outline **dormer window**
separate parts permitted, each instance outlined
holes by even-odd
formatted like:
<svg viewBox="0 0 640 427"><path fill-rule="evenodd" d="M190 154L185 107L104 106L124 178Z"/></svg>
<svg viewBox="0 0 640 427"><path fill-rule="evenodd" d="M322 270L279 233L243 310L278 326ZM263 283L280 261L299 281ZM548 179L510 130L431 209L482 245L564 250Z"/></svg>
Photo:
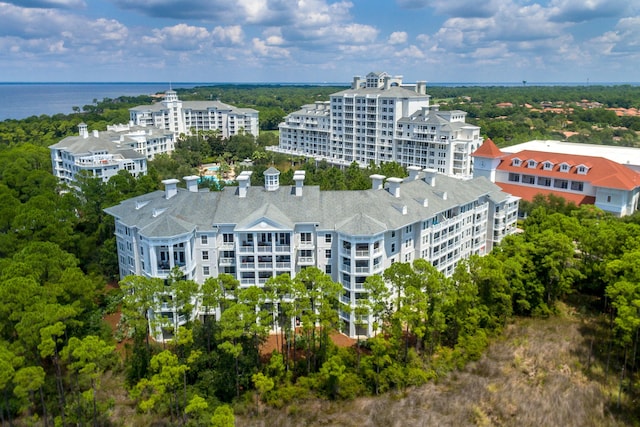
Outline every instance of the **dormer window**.
<svg viewBox="0 0 640 427"><path fill-rule="evenodd" d="M563 172L569 172L570 166L566 163L562 163L560 166L560 171Z"/></svg>
<svg viewBox="0 0 640 427"><path fill-rule="evenodd" d="M580 174L587 174L589 168L586 166L582 164L577 167L577 173Z"/></svg>
<svg viewBox="0 0 640 427"><path fill-rule="evenodd" d="M529 160L528 163L528 168L536 168L537 164L538 163L534 160Z"/></svg>
<svg viewBox="0 0 640 427"><path fill-rule="evenodd" d="M554 164L548 161L547 161L543 163L543 169L548 171L553 169Z"/></svg>
<svg viewBox="0 0 640 427"><path fill-rule="evenodd" d="M521 160L518 158L514 158L512 161L512 165L515 166L520 166L521 164Z"/></svg>

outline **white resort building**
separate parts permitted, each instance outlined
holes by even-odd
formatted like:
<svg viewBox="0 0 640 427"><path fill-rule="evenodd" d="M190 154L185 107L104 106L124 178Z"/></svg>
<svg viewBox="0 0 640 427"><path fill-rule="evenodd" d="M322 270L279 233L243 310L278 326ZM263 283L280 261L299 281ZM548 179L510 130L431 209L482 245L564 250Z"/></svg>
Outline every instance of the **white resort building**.
<svg viewBox="0 0 640 427"><path fill-rule="evenodd" d="M70 183L74 181L77 173L83 170L88 172L92 176L101 178L105 182L122 170L126 170L135 176L147 174L147 159L152 159L156 155L162 153L171 153L174 148L174 137L173 133L153 128L145 128L131 124L108 126L107 131L100 132L96 130L89 132L86 123L79 123L79 135L67 137L57 143L50 146L53 174L63 182Z"/></svg>
<svg viewBox="0 0 640 427"><path fill-rule="evenodd" d="M221 137L226 138L236 135L242 131L257 136L259 135L258 111L250 108L239 108L217 101L180 101L175 90L168 90L163 100L152 105L142 105L130 109L130 119L135 125L152 126L173 132L177 135L183 134L187 135L201 131L219 131Z"/></svg>
<svg viewBox="0 0 640 427"><path fill-rule="evenodd" d="M376 164L395 161L402 165L434 169L443 174L468 178L472 175L471 153L481 145L480 127L465 123L466 113L458 110L440 111L438 105L430 105L430 96L426 94L426 82L418 82L414 85L403 85L401 77L393 77L384 72L371 72L363 79L355 76L350 89L332 94L329 101L307 105L285 117L285 121L279 125L280 133L279 146L268 148L276 152L310 157L337 165L348 165L355 161L365 168L371 161Z"/></svg>
<svg viewBox="0 0 640 427"><path fill-rule="evenodd" d="M573 144L573 154L560 151L569 148L568 143L561 144L559 151L555 151L549 146L535 142L520 145L520 147L539 147L545 150L524 149L520 150L510 147L511 153L504 149L500 149L488 138L473 155L475 159L474 176L487 178L498 185L504 191L519 197L523 200L531 201L539 194L546 196L550 194L560 197L577 205L592 204L605 211L619 217L633 214L638 208L640 201L640 173L637 168L638 152L632 157L628 147L624 149L633 163L618 163L608 158L576 154L582 151L589 152L591 147L580 147L584 144ZM610 150L608 157L613 157L614 150Z"/></svg>
<svg viewBox="0 0 640 427"><path fill-rule="evenodd" d="M304 268L314 266L328 274L344 288L343 302L352 306L364 295L363 283L368 276L380 274L394 262L410 262L418 258L426 259L445 275L450 275L459 261L475 254L483 255L507 235L515 231L519 199L503 192L486 178L462 180L415 167L409 167L410 176L404 179L372 175L372 189L359 191L320 191L318 186L304 186L304 171L295 172L295 186L279 186L279 170L272 168L265 171L265 187L250 187L250 172L242 172L238 178L239 187L227 187L221 192L198 191L197 176L185 177L186 189L178 188L178 179L164 180L165 189L130 199L105 210L115 220L120 276L137 275L153 278L166 279L174 267L178 267L185 277L201 284L208 278L224 273L234 275L243 287L262 286L271 278L281 274L294 276ZM352 314L340 312L344 332L351 336L369 334L371 327L357 328ZM177 326L188 319L179 318L175 307L166 305L155 313Z"/></svg>

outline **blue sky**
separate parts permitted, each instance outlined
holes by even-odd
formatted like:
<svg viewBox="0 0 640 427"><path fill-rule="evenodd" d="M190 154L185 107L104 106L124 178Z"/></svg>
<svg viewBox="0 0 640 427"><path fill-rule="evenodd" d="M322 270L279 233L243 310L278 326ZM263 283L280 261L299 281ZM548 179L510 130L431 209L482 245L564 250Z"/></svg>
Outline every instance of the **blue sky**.
<svg viewBox="0 0 640 427"><path fill-rule="evenodd" d="M405 81L460 82L640 82L640 1L635 0L174 0L17 0L0 3L0 81L263 82L350 82L353 76L377 70L404 76Z"/></svg>

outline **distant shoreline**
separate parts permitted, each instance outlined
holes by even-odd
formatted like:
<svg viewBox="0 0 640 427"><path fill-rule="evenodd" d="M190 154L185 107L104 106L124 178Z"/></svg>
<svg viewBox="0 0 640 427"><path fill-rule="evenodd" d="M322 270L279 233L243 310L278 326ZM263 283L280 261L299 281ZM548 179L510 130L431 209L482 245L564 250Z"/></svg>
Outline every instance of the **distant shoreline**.
<svg viewBox="0 0 640 427"><path fill-rule="evenodd" d="M163 85L168 88L173 87L184 89L189 87L204 86L235 85L240 86L333 86L344 87L350 85L343 82L138 82L134 81L128 82L18 82L4 82L0 81L0 86L12 86L27 85L31 86L42 85L71 86L94 85L135 85L142 86L146 85L151 86ZM565 86L569 87L592 86L640 86L640 82L528 82L524 84L521 82L433 82L427 81L427 86L462 87L470 86L479 87L507 87L554 86Z"/></svg>

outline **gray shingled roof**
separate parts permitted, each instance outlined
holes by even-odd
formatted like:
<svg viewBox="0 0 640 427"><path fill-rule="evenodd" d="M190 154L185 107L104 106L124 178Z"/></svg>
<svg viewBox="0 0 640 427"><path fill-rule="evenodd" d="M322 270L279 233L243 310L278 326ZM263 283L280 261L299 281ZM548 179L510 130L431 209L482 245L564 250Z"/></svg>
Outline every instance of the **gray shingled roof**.
<svg viewBox="0 0 640 427"><path fill-rule="evenodd" d="M245 198L238 197L236 187L228 187L220 192L192 192L179 188L177 194L167 201L163 191L158 191L124 201L104 210L129 226L139 227L142 235L150 237L179 235L194 228L201 231L211 230L213 225L232 224L239 228L250 227L263 221L274 223L290 229L296 224L307 223L317 224L319 230L335 230L352 235L370 235L405 226L433 216L454 207L472 202L483 196L490 197L494 200L506 200L509 196L485 178L462 180L437 174L436 186L432 187L421 179L401 184L398 198L383 190L341 191L320 191L318 186L304 186L302 196L295 196L292 186L282 186L275 191L267 191L261 187L249 187ZM164 217L172 218L172 221L159 222ZM428 206L422 205L425 197L428 201ZM446 201L442 196L447 193Z"/></svg>
<svg viewBox="0 0 640 427"><path fill-rule="evenodd" d="M217 101L182 101L182 110L198 110L196 111L211 109L215 109L221 111L226 111L245 114L250 113L258 113L257 110L249 108L240 108ZM130 110L141 111L159 112L159 111L168 109L160 101L151 105L142 105L130 108Z"/></svg>
<svg viewBox="0 0 640 427"><path fill-rule="evenodd" d="M378 95L383 97L412 98L412 97L429 98L431 95L422 94L418 94L415 90L406 88L401 86L392 86L388 89L384 89L383 87L375 88L362 88L354 89L350 88L333 94L330 96L355 95Z"/></svg>

